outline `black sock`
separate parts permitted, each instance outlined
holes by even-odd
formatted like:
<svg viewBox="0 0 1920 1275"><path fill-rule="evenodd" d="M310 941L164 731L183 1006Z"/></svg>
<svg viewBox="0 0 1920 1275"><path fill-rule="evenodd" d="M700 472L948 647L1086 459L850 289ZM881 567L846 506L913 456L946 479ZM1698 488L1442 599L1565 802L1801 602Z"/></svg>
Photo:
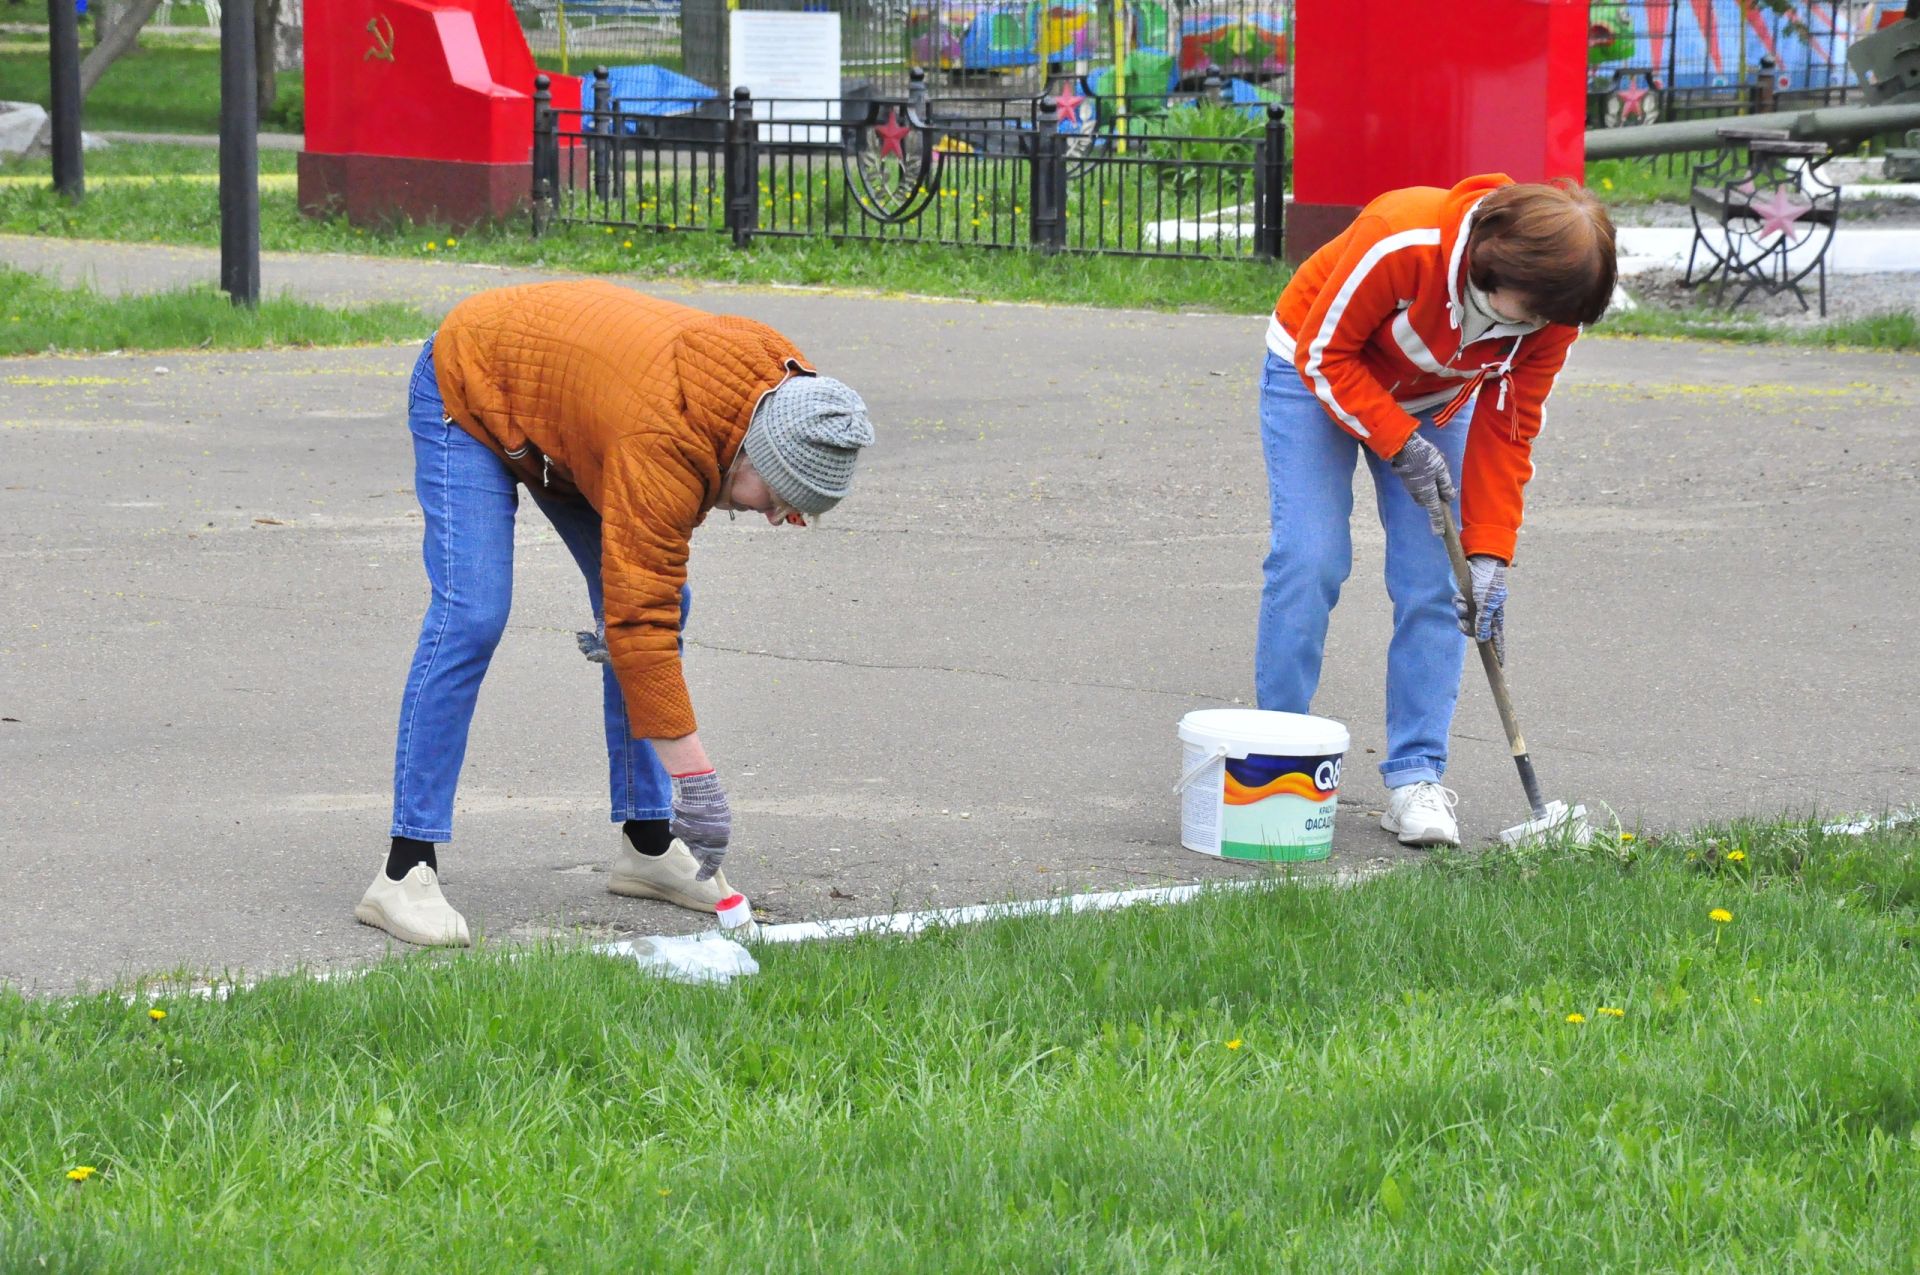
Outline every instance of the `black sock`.
<svg viewBox="0 0 1920 1275"><path fill-rule="evenodd" d="M399 881L416 866L423 863L437 872L437 862L434 844L426 841L397 836L393 837L385 872L390 880Z"/></svg>
<svg viewBox="0 0 1920 1275"><path fill-rule="evenodd" d="M672 841L669 819L650 820L626 820L623 826L626 838L638 853L651 857L657 857L666 853Z"/></svg>

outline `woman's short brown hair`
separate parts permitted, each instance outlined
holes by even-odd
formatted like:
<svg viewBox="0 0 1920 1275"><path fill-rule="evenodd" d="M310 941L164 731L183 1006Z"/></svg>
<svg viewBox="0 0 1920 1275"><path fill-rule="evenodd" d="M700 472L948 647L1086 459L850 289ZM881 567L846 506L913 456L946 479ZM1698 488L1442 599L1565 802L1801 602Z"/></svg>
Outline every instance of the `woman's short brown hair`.
<svg viewBox="0 0 1920 1275"><path fill-rule="evenodd" d="M1507 287L1525 295L1536 318L1573 326L1594 323L1605 313L1614 291L1616 275L1615 229L1606 211L1592 193L1570 182L1512 184L1489 193L1477 207L1468 241L1468 272L1474 285L1488 292Z"/></svg>

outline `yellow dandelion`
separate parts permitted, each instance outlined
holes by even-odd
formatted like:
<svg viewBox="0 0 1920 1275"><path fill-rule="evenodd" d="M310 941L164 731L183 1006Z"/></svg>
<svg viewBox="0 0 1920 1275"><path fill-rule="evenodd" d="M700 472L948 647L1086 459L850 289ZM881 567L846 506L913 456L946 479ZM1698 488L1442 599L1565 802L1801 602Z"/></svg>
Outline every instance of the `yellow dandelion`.
<svg viewBox="0 0 1920 1275"><path fill-rule="evenodd" d="M1602 183L1603 189L1611 191L1615 187L1610 178L1602 177Z"/></svg>
<svg viewBox="0 0 1920 1275"><path fill-rule="evenodd" d="M614 233L611 226L603 228L603 233L610 236Z"/></svg>
<svg viewBox="0 0 1920 1275"><path fill-rule="evenodd" d="M1231 1051L1235 1051L1240 1049L1244 1043L1241 1038L1235 1038L1225 1042L1225 1048Z"/></svg>
<svg viewBox="0 0 1920 1275"><path fill-rule="evenodd" d="M1751 999L1753 1004L1759 1005L1763 1003L1762 998L1757 995L1751 996Z"/></svg>
<svg viewBox="0 0 1920 1275"><path fill-rule="evenodd" d="M457 238L452 237L448 237L445 242L447 247L452 248L459 246Z"/></svg>
<svg viewBox="0 0 1920 1275"><path fill-rule="evenodd" d="M664 1198L671 1195L671 1189L662 1187L657 1189L658 1195Z"/></svg>
<svg viewBox="0 0 1920 1275"><path fill-rule="evenodd" d="M1729 862L1733 862L1737 863L1745 861L1747 857L1744 851L1736 849L1732 851L1726 856Z"/></svg>
<svg viewBox="0 0 1920 1275"><path fill-rule="evenodd" d="M429 241L425 246L425 251L430 252L436 252L438 247L437 242Z"/></svg>
<svg viewBox="0 0 1920 1275"><path fill-rule="evenodd" d="M1567 1015L1565 1021L1571 1024L1581 1024L1587 1021L1584 1015L1578 1012L1574 1012Z"/></svg>
<svg viewBox="0 0 1920 1275"><path fill-rule="evenodd" d="M157 1022L163 1020L167 1017L167 1011L159 1008L150 1008L148 1011L148 1017L153 1021Z"/></svg>
<svg viewBox="0 0 1920 1275"><path fill-rule="evenodd" d="M1714 922L1720 924L1730 923L1733 919L1731 912L1723 908L1715 908L1710 911L1709 919Z"/></svg>
<svg viewBox="0 0 1920 1275"><path fill-rule="evenodd" d="M66 1176L69 1180L76 1182L84 1182L97 1175L98 1171L96 1167L89 1165L80 1165L67 1171Z"/></svg>
<svg viewBox="0 0 1920 1275"><path fill-rule="evenodd" d="M1633 842L1636 838L1635 834L1630 832L1622 832L1619 839L1623 842Z"/></svg>
<svg viewBox="0 0 1920 1275"><path fill-rule="evenodd" d="M630 250L634 245L632 240L628 239L629 240L623 240L622 247Z"/></svg>
<svg viewBox="0 0 1920 1275"><path fill-rule="evenodd" d="M1624 1009L1615 1007L1600 1007L1597 1012L1603 1015L1616 1018L1623 1018L1625 1013Z"/></svg>

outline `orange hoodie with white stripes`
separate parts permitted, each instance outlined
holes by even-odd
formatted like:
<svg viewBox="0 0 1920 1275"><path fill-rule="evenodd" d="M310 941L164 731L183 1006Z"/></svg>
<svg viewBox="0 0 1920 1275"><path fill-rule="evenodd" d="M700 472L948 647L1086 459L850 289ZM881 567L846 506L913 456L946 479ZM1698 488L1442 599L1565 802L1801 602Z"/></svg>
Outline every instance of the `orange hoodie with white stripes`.
<svg viewBox="0 0 1920 1275"><path fill-rule="evenodd" d="M1466 282L1465 250L1475 207L1486 194L1512 182L1503 173L1470 177L1449 190L1419 186L1389 192L1370 202L1347 230L1313 254L1297 271L1279 300L1268 333L1269 350L1292 362L1334 421L1383 458L1396 454L1417 426L1415 415L1449 403L1456 409L1476 399L1461 473L1462 539L1466 552L1512 559L1522 519L1522 488L1532 476L1531 446L1544 421L1544 407L1578 328L1553 323L1537 329L1497 323L1478 340L1463 347L1461 326Z"/></svg>

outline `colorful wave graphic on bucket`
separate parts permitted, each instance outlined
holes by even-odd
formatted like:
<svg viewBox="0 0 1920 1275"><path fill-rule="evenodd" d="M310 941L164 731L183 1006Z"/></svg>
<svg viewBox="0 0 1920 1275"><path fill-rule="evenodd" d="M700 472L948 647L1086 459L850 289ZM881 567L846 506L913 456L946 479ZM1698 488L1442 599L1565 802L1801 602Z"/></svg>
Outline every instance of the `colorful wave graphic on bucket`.
<svg viewBox="0 0 1920 1275"><path fill-rule="evenodd" d="M1336 756L1295 757L1251 754L1244 758L1226 758L1222 789L1221 855L1226 858L1273 862L1324 859L1330 854L1342 757Z"/></svg>
<svg viewBox="0 0 1920 1275"><path fill-rule="evenodd" d="M1299 773L1286 774L1256 787L1250 786L1236 779L1229 770L1224 786L1224 800L1229 805L1250 805L1276 795L1290 795L1317 803L1337 797L1337 789L1324 791L1318 788L1310 776Z"/></svg>

